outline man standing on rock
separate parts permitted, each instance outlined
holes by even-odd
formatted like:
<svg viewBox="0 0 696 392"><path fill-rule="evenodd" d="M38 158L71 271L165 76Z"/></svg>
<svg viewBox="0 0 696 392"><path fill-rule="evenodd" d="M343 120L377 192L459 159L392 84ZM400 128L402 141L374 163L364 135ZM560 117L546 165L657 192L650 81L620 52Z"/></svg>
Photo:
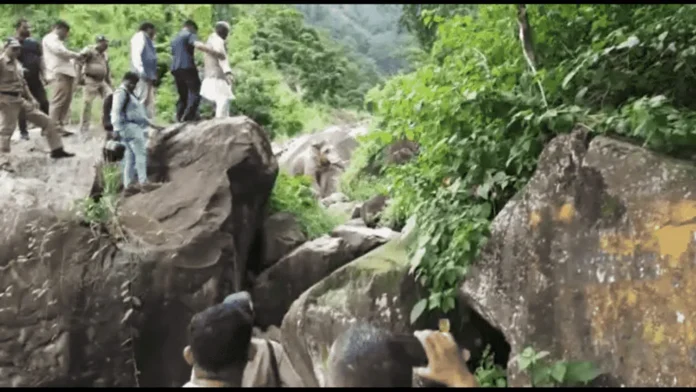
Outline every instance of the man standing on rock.
<svg viewBox="0 0 696 392"><path fill-rule="evenodd" d="M145 22L141 24L138 32L133 35L130 42L131 71L139 75L139 81L136 89L135 94L145 106L149 118L154 118L155 114L155 84L158 75L157 70L157 55L154 44L154 40L156 32L155 26L149 22Z"/></svg>
<svg viewBox="0 0 696 392"><path fill-rule="evenodd" d="M139 75L133 72L127 72L124 76L122 84L114 92L110 118L115 138L120 141L126 147L123 168L123 184L127 195L142 190L147 181L147 130L148 126L158 130L163 128L152 123L148 117L143 103L134 95L136 86L140 79ZM132 186L135 181L134 174L137 175L137 180L140 186Z"/></svg>
<svg viewBox="0 0 696 392"><path fill-rule="evenodd" d="M30 37L31 33L30 25L26 19L20 19L15 25L16 34L15 36L22 46L20 57L18 59L24 69L24 77L31 95L38 101L40 109L45 114L49 114L49 105L46 92L44 85L46 80L42 49L40 43ZM19 126L21 138L25 140L29 139L26 117L26 113L22 110L19 115Z"/></svg>
<svg viewBox="0 0 696 392"><path fill-rule="evenodd" d="M194 55L194 50L198 49L217 58L218 60L222 60L226 58L226 53L222 53L199 41L197 35L197 24L191 20L187 20L182 29L173 40L171 44L172 56L172 62L171 71L174 78L179 98L176 105L177 109L176 118L179 122L193 121L197 113L200 102L200 98L201 82L195 62Z"/></svg>
<svg viewBox="0 0 696 392"><path fill-rule="evenodd" d="M63 136L72 135L65 128L66 119L69 114L74 92L74 88L77 75L75 61L83 59L81 55L67 49L64 42L70 32L70 27L65 21L59 20L54 26L53 31L44 37L42 42L45 64L48 74L48 82L51 83L53 90L53 95L51 99L49 116L60 126Z"/></svg>
<svg viewBox="0 0 696 392"><path fill-rule="evenodd" d="M50 150L50 157L55 158L63 158L75 156L65 151L55 122L45 114L40 111L38 102L33 98L24 78L21 65L18 60L22 46L15 38L10 38L5 41L4 51L0 58L0 153L9 153L11 149L10 144L10 139L16 127L20 111L24 110L26 119L39 126L48 143Z"/></svg>
<svg viewBox="0 0 696 392"><path fill-rule="evenodd" d="M201 96L207 100L214 102L216 107L215 114L215 118L223 118L229 116L229 107L230 101L234 99L232 91L233 76L228 59L226 41L230 31L230 27L227 22L221 21L215 24L215 32L211 34L206 44L213 49L225 55L222 60L208 53L204 53L204 77L201 88Z"/></svg>
<svg viewBox="0 0 696 392"><path fill-rule="evenodd" d="M83 96L83 109L81 117L81 126L80 130L83 134L87 133L89 129L92 110L92 103L97 96L103 100L112 93L112 86L107 51L109 44L108 40L101 34L96 40L96 45L85 48L81 53L85 60L80 66L78 78L80 82L84 82Z"/></svg>

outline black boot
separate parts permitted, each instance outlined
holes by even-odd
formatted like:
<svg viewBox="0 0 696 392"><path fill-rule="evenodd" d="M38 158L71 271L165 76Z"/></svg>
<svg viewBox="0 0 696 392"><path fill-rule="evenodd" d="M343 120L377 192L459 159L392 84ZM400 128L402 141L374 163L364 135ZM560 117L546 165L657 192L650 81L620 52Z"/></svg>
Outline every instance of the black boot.
<svg viewBox="0 0 696 392"><path fill-rule="evenodd" d="M27 141L29 140L29 136L28 132L20 132L20 136L22 140L27 140Z"/></svg>
<svg viewBox="0 0 696 392"><path fill-rule="evenodd" d="M74 155L76 154L66 152L62 147L54 150L50 153L51 158L59 159L62 158L68 158L76 156Z"/></svg>

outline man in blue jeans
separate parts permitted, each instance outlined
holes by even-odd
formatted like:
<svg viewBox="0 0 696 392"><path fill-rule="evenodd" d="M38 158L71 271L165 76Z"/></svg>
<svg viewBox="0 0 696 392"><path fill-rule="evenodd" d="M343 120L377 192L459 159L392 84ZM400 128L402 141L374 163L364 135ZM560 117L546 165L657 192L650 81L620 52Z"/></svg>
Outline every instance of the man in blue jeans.
<svg viewBox="0 0 696 392"><path fill-rule="evenodd" d="M140 78L136 72L127 72L123 78L123 83L113 92L113 102L110 115L115 137L126 147L123 163L123 183L126 193L134 193L142 189L142 185L147 184L147 151L146 147L148 126L158 130L163 129L149 121L145 106L133 93ZM140 187L133 185L136 176Z"/></svg>

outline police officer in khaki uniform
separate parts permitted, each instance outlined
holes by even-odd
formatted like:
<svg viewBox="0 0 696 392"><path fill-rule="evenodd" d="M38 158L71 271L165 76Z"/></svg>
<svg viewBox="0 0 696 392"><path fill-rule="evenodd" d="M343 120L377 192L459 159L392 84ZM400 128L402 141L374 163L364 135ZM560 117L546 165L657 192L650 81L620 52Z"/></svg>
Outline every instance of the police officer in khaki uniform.
<svg viewBox="0 0 696 392"><path fill-rule="evenodd" d="M95 98L99 97L103 100L112 93L113 89L110 77L110 72L107 51L109 44L108 40L101 34L96 40L96 45L86 47L81 53L85 60L80 66L78 77L79 85L84 83L83 94L84 98L81 119L81 132L86 133L89 129L92 110L92 105Z"/></svg>
<svg viewBox="0 0 696 392"><path fill-rule="evenodd" d="M62 140L55 122L51 120L48 116L39 110L39 105L29 91L23 76L23 70L17 59L20 55L21 45L15 38L8 38L4 45L4 51L0 57L0 153L10 153L10 139L17 126L20 110L25 110L26 119L40 127L43 135L46 139L51 150L50 157L55 158L63 158L75 156L63 150Z"/></svg>

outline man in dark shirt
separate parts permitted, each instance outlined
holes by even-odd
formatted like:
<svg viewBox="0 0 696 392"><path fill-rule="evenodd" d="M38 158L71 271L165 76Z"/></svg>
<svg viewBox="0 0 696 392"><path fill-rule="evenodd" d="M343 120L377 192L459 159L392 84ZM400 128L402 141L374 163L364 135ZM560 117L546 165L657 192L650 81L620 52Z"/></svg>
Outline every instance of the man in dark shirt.
<svg viewBox="0 0 696 392"><path fill-rule="evenodd" d="M174 78L179 98L176 105L177 111L177 121L183 122L194 120L200 103L200 92L201 82L195 62L194 57L194 50L197 49L211 54L221 59L225 58L224 53L220 53L198 40L197 33L197 26L195 22L188 20L184 24L183 28L173 40L171 44L172 54L172 62L171 71Z"/></svg>
<svg viewBox="0 0 696 392"><path fill-rule="evenodd" d="M37 101L42 112L48 114L49 108L49 104L44 86L44 82L45 78L41 44L31 38L31 29L30 25L26 19L20 19L15 23L16 35L16 39L21 43L22 47L21 53L18 59L24 69L24 77L26 81L30 92ZM20 132L22 139L29 140L28 134L26 114L22 109L18 120Z"/></svg>

